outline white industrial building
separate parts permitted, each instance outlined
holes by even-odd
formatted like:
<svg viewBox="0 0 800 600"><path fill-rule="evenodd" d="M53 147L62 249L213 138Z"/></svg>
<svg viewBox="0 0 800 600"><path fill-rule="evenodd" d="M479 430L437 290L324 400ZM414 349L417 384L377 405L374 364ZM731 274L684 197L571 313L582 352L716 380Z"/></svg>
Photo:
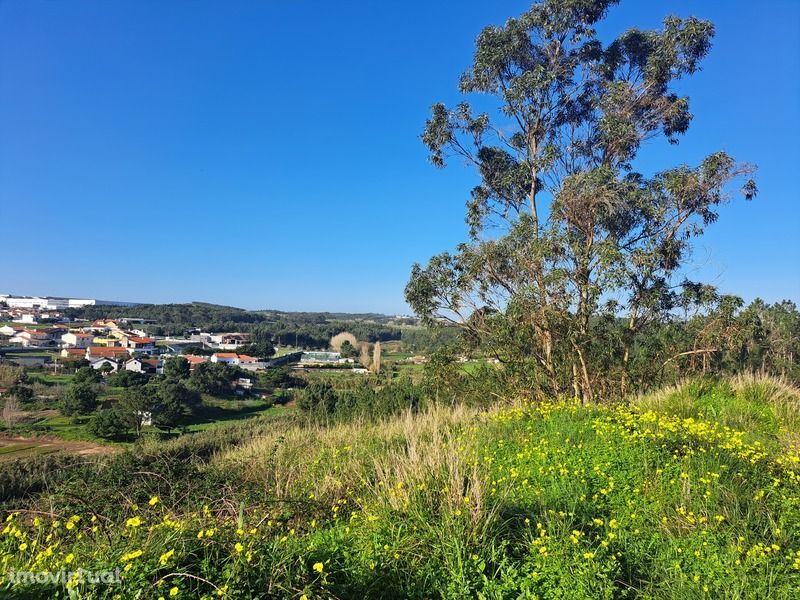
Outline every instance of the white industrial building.
<svg viewBox="0 0 800 600"><path fill-rule="evenodd" d="M94 299L86 299L59 297L41 296L16 296L5 294L0 294L0 303L4 303L10 308L36 309L45 310L62 310L68 308L79 308L84 306L97 305L109 305L132 306L136 303L106 301Z"/></svg>

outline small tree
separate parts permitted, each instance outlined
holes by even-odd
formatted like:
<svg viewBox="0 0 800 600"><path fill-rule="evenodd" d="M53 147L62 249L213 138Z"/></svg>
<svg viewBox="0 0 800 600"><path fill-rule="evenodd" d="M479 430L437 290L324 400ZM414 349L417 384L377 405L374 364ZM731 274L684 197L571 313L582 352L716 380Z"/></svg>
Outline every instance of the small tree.
<svg viewBox="0 0 800 600"><path fill-rule="evenodd" d="M374 345L373 351L373 355L372 368L375 373L380 373L381 365L381 345L380 341L376 341Z"/></svg>
<svg viewBox="0 0 800 600"><path fill-rule="evenodd" d="M343 358L350 358L354 359L359 357L359 350L348 340L344 340L341 345L339 352Z"/></svg>
<svg viewBox="0 0 800 600"><path fill-rule="evenodd" d="M254 342L243 347L238 351L241 354L251 355L263 359L267 359L275 354L275 349L273 344L268 339Z"/></svg>
<svg viewBox="0 0 800 600"><path fill-rule="evenodd" d="M9 389L11 395L15 396L16 400L22 404L29 404L35 399L34 388L28 385L16 384Z"/></svg>
<svg viewBox="0 0 800 600"><path fill-rule="evenodd" d="M164 362L163 373L165 377L173 379L187 379L190 375L190 366L188 361L181 356L168 357Z"/></svg>
<svg viewBox="0 0 800 600"><path fill-rule="evenodd" d="M110 363L106 362L101 365L99 369L97 369L101 374L101 375L105 376L114 371L114 368Z"/></svg>
<svg viewBox="0 0 800 600"><path fill-rule="evenodd" d="M96 370L90 367L82 367L77 370L73 379L73 383L77 384L86 383L92 384L100 382L102 378L101 374Z"/></svg>
<svg viewBox="0 0 800 600"><path fill-rule="evenodd" d="M192 373L190 379L190 385L198 391L218 396L227 396L231 394L233 389L231 382L238 377L241 372L238 368L224 363L214 363L208 362L197 365Z"/></svg>
<svg viewBox="0 0 800 600"><path fill-rule="evenodd" d="M338 398L336 393L332 386L329 382L323 381L312 383L301 393L297 403L300 409L310 412L319 412L327 414L331 414L335 411Z"/></svg>
<svg viewBox="0 0 800 600"><path fill-rule="evenodd" d="M362 342L360 347L359 362L364 368L368 368L370 364L369 343L365 342Z"/></svg>
<svg viewBox="0 0 800 600"><path fill-rule="evenodd" d="M330 346L335 351L342 352L346 343L355 348L358 343L357 338L351 332L342 332L330 338Z"/></svg>
<svg viewBox="0 0 800 600"><path fill-rule="evenodd" d="M74 417L89 414L96 409L97 403L97 393L93 385L85 382L80 383L74 383L68 387L61 400L61 411L65 416Z"/></svg>
<svg viewBox="0 0 800 600"><path fill-rule="evenodd" d="M142 428L149 415L151 418L157 402L157 391L152 383L145 386L139 386L128 388L121 399L116 406L116 411L127 428L133 428L137 436L141 435Z"/></svg>
<svg viewBox="0 0 800 600"><path fill-rule="evenodd" d="M158 387L158 404L154 407L153 420L154 424L169 431L173 428L185 424L200 403L202 398L197 391L189 388L179 381L166 380Z"/></svg>
<svg viewBox="0 0 800 600"><path fill-rule="evenodd" d="M118 411L114 409L106 409L98 412L90 422L88 427L90 432L95 435L107 439L112 439L117 438L123 435L127 429L125 421Z"/></svg>
<svg viewBox="0 0 800 600"><path fill-rule="evenodd" d="M107 381L109 386L126 388L140 385L144 385L149 381L150 377L145 373L143 373L122 369L108 376Z"/></svg>
<svg viewBox="0 0 800 600"><path fill-rule="evenodd" d="M11 428L18 421L20 414L20 404L16 397L17 396L10 395L5 400L2 413L2 417L6 427Z"/></svg>

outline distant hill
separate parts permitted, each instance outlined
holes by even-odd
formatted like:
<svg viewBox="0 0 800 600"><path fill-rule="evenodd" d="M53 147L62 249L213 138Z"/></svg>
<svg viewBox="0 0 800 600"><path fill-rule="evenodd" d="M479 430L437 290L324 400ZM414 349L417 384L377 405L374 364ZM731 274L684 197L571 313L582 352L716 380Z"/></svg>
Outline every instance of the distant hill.
<svg viewBox="0 0 800 600"><path fill-rule="evenodd" d="M249 311L244 309L201 302L177 304L143 304L132 307L116 306L89 306L65 310L69 318L91 320L103 318L137 318L152 322L142 326L155 335L181 334L193 329L200 329L211 332L228 331L252 332L254 338L280 344L289 344L315 348L326 347L331 336L350 330L358 339L372 342L401 339L401 330L394 317L377 313L295 312L268 310ZM408 325L408 319L401 324Z"/></svg>

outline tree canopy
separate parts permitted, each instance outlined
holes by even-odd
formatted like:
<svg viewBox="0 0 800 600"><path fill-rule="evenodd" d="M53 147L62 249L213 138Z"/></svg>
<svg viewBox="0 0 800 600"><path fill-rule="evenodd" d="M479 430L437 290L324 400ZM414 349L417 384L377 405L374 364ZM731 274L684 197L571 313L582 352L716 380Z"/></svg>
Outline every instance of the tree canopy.
<svg viewBox="0 0 800 600"><path fill-rule="evenodd" d="M487 95L496 110L478 113L466 100L453 107L435 103L422 135L434 165L444 167L451 156L473 165L480 179L465 207L470 237L455 250L434 256L425 267L414 264L405 299L426 322L452 321L471 339L503 361L526 367L526 385L552 395L571 393L586 400L627 389L636 335L650 324L666 322L703 287L684 278L693 242L719 215L719 207L731 199L736 186L748 200L757 194L751 167L719 150L693 166L679 163L649 175L636 170L636 159L645 142L661 137L676 145L692 121L688 98L677 93L676 82L696 73L711 48L714 24L694 17L666 17L660 30L629 29L607 44L599 39L594 28L616 0L544 0L502 26L487 26L478 36L472 64L459 79L462 93ZM615 327L617 318L624 318L625 327Z"/></svg>

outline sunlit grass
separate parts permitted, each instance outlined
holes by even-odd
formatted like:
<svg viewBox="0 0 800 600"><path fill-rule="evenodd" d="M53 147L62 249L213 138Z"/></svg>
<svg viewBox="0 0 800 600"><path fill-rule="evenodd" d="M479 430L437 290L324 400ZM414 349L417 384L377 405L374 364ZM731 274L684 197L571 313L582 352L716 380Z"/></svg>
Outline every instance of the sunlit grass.
<svg viewBox="0 0 800 600"><path fill-rule="evenodd" d="M102 506L75 514L36 515L22 512L11 515L0 538L0 550L5 570L102 569L122 569L121 586L73 585L82 597L178 597L413 598L625 598L794 598L800 591L800 451L783 433L793 422L792 390L757 380L697 387L694 400L687 385L625 406L582 406L573 402L506 406L487 411L457 407L404 415L381 422L338 423L329 426L259 420L258 435L213 457L208 472L235 473L238 486L253 493L238 496L235 489L220 490L218 497L196 497L192 508L177 510L158 497L127 506L117 518L107 520ZM140 451L158 451L154 444Z"/></svg>

